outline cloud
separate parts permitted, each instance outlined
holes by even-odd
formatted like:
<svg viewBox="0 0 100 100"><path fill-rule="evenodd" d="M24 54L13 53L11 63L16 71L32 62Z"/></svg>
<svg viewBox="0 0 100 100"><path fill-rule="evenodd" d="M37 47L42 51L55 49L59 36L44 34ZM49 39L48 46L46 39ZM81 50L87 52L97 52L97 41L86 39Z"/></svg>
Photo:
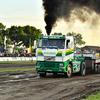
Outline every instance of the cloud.
<svg viewBox="0 0 100 100"><path fill-rule="evenodd" d="M67 24L65 21L61 20L62 21L57 22L57 26L54 28L53 29L51 34L53 34L55 32L60 32L64 34L65 35L67 34L65 33L72 32L78 33L82 34L83 39L86 43L86 45L96 45L96 46L100 45L100 27L94 28L89 26L88 23L82 23L79 21L78 20L72 25ZM98 25L99 27L100 25L100 24Z"/></svg>
<svg viewBox="0 0 100 100"><path fill-rule="evenodd" d="M30 16L13 16L11 17L4 17L0 18L0 19L5 26L6 24L6 28L13 26L13 25L18 26L23 26L27 25L34 26L39 29L44 30L44 27L45 25L43 17L40 18L42 19L38 18L37 18L33 16L28 17Z"/></svg>

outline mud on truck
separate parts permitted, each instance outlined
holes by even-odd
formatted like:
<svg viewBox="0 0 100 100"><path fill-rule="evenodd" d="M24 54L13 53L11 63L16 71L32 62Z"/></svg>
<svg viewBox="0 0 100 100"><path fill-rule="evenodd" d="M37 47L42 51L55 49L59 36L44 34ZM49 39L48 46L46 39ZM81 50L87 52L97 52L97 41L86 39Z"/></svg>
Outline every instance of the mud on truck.
<svg viewBox="0 0 100 100"><path fill-rule="evenodd" d="M36 53L36 70L38 74L39 72L40 77L45 77L47 73L54 73L52 74L57 75L57 73L65 73L63 74L67 76L66 77L70 78L71 77L73 73L80 73L80 75L84 76L88 73L98 73L100 72L99 59L100 58L97 58L89 56L77 56L79 55L75 56L74 53L74 41L72 36L57 36L53 35L55 36L40 36L38 42Z"/></svg>

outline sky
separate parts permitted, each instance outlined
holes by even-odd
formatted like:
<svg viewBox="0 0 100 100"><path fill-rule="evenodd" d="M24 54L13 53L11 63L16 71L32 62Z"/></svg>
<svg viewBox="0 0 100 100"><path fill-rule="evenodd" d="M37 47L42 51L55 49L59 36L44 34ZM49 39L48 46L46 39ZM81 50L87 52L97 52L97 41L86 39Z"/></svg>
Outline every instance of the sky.
<svg viewBox="0 0 100 100"><path fill-rule="evenodd" d="M42 0L0 0L0 23L1 23L7 27L5 28L8 28L14 25L17 26L23 26L28 25L33 26L37 28L42 30L43 34L46 34L45 25L46 25L44 21L44 10L42 4ZM87 24L89 23L82 23L77 20L74 22L70 24L69 24L62 19L58 23L57 21L57 26L54 28L53 29L51 34L53 34L55 32L60 32L64 34L64 35L69 32L73 32L82 34L83 40L87 43L84 45L99 46L100 46L100 25L99 25L96 27L91 27Z"/></svg>

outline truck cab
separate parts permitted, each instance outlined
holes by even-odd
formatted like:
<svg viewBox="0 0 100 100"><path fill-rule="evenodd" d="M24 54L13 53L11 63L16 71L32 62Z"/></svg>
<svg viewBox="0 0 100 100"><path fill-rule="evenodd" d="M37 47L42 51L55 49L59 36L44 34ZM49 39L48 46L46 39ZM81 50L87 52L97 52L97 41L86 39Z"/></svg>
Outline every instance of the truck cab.
<svg viewBox="0 0 100 100"><path fill-rule="evenodd" d="M36 70L39 74L41 77L46 75L46 73L54 73L52 74L61 73L66 73L68 70L68 66L72 66L71 60L74 59L74 44L73 37L71 36L57 36L53 35L55 36L40 36L38 42L36 53Z"/></svg>
<svg viewBox="0 0 100 100"><path fill-rule="evenodd" d="M38 40L38 43L36 51L36 69L37 73L41 76L39 77L45 77L47 73L53 73L54 75L58 73L64 73L68 78L71 77L72 73L80 73L80 75L84 76L88 73L92 73L93 72L97 73L100 72L100 58L96 59L94 59L91 57L87 55L85 56L75 56L74 53L74 40L72 36L57 36L53 35L55 36L40 36Z"/></svg>
<svg viewBox="0 0 100 100"><path fill-rule="evenodd" d="M39 61L44 61L53 62L51 61L56 62L63 62L67 59L65 55L70 55L70 58L73 58L74 50L74 46L73 37L69 36L65 37L66 36L41 36L40 38L39 36L38 44L36 52L36 60Z"/></svg>

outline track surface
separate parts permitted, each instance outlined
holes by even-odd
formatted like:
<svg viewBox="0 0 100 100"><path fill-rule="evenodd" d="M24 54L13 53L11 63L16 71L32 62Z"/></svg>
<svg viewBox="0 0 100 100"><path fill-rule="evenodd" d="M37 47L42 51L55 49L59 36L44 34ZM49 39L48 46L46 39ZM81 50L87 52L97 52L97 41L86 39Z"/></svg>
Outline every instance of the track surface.
<svg viewBox="0 0 100 100"><path fill-rule="evenodd" d="M46 74L48 75L44 78L40 78L36 71L20 71L16 72L6 72L0 73L0 100L80 100L82 98L86 98L88 95L98 93L100 89L100 74L89 74L85 76L74 75L70 78L66 78L63 74L59 74L56 76L55 76L52 74ZM33 67L31 66L25 66L25 65L22 67ZM20 66L19 64L16 68ZM0 66L1 68L3 67L1 66ZM9 67L10 69L10 66Z"/></svg>

